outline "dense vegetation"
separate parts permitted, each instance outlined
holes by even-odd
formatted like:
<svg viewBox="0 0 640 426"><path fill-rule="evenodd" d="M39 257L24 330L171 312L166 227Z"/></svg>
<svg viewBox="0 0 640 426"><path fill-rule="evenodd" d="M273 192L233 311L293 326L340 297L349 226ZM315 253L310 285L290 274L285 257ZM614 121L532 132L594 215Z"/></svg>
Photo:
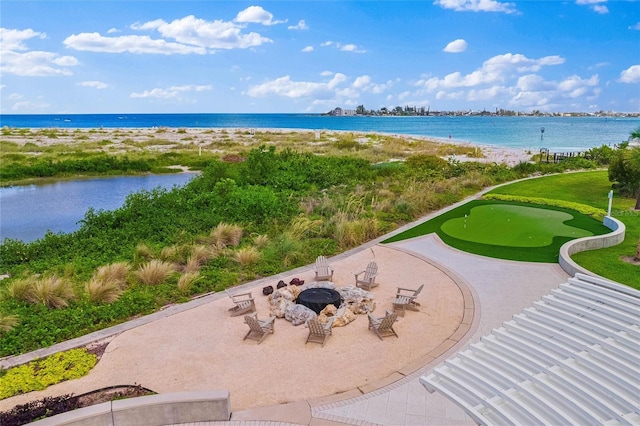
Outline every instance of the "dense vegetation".
<svg viewBox="0 0 640 426"><path fill-rule="evenodd" d="M263 146L221 157L172 154L174 160L198 159L202 174L183 187L169 190L158 189L130 195L122 207L113 211L87 211L79 230L69 234L50 234L29 244L6 239L0 247L0 272L9 273L12 278L1 281L2 306L0 310L0 356L17 354L43 347L125 321L133 316L150 313L167 304L183 302L196 295L221 290L234 285L310 263L320 254L331 255L358 245L428 213L455 202L487 186L537 173L559 172L569 168L596 166L593 162L578 157L560 165L523 163L513 168L502 165L454 161L423 153L408 154L405 162L371 162L387 149L362 145L349 135L326 143L336 150L344 150L343 155L321 155ZM127 153L112 155L123 164ZM407 141L393 141L406 150ZM388 150L394 157L398 147Z"/></svg>

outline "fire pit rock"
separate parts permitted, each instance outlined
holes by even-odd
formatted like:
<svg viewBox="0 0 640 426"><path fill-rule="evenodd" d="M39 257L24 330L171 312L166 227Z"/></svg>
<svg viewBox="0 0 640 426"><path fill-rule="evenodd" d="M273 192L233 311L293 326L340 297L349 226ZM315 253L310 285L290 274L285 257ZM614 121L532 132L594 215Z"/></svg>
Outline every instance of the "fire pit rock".
<svg viewBox="0 0 640 426"><path fill-rule="evenodd" d="M294 304L290 304L286 309L284 315L285 319L291 322L295 326L306 323L307 319L313 319L317 318L317 314L312 310L302 305Z"/></svg>
<svg viewBox="0 0 640 426"><path fill-rule="evenodd" d="M296 286L288 286L276 289L273 293L268 296L268 300L270 309L270 315L279 318L284 318L286 309L291 305L296 303L293 303L302 290Z"/></svg>
<svg viewBox="0 0 640 426"><path fill-rule="evenodd" d="M354 286L348 286L346 287L341 287L336 289L340 294L343 300L342 304L350 309L355 314L366 314L374 311L376 305L374 299L374 295L370 292Z"/></svg>
<svg viewBox="0 0 640 426"><path fill-rule="evenodd" d="M338 309L333 305L327 305L321 312L318 317L319 322L323 323L328 323L332 317L334 319L332 327L339 327L344 326L356 319L356 315L354 314L348 306L342 306Z"/></svg>

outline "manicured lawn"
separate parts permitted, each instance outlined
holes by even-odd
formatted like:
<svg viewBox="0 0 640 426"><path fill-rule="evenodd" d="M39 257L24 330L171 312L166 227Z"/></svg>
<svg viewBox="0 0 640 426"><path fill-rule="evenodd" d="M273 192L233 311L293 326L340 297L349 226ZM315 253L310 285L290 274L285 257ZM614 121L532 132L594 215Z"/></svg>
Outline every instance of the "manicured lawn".
<svg viewBox="0 0 640 426"><path fill-rule="evenodd" d="M626 228L625 240L619 245L603 249L583 252L573 255L572 259L585 268L597 274L640 290L640 266L633 265L621 259L626 256L632 256L635 252L640 236L640 212L631 210L635 203L635 199L622 197L614 191L611 215L625 224ZM608 179L607 171L568 173L528 180L511 184L497 188L490 192L503 194L533 197L541 197L582 203L606 210L608 205L607 195L611 188L611 183Z"/></svg>
<svg viewBox="0 0 640 426"><path fill-rule="evenodd" d="M634 255L640 236L640 212L632 210L635 203L635 199L622 197L614 190L611 215L625 224L626 228L625 240L619 245L603 249L583 252L573 255L572 259L585 268L599 275L640 290L640 266L630 264L622 259ZM568 173L521 181L496 188L491 193L569 201L589 205L607 211L608 203L608 194L611 189L607 171L588 172ZM459 249L478 254L506 259L548 262L557 262L557 255L560 245L569 238L556 236L551 244L541 248L505 247L498 245L501 239L495 239L491 245L483 241L470 241L443 232L442 225L450 220L454 220L451 225L459 223L467 213L468 226L471 215L471 209L478 202L472 202L451 211L385 241L390 242L435 232L448 244ZM565 222L566 225L584 229L591 229L571 222ZM571 213L578 220L593 219ZM457 235L450 230L451 234Z"/></svg>
<svg viewBox="0 0 640 426"><path fill-rule="evenodd" d="M482 200L474 200L384 241L388 243L435 232L447 244L458 249L485 256L512 260L557 263L560 246L568 240L584 236L604 234L610 231L596 220L589 217L567 209L545 206L538 206L500 201Z"/></svg>

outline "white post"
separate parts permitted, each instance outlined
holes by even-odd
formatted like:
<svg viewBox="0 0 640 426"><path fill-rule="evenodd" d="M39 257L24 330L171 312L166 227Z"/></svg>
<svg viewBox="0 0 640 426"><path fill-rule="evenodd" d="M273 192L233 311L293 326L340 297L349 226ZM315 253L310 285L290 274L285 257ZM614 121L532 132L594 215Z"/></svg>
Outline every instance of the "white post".
<svg viewBox="0 0 640 426"><path fill-rule="evenodd" d="M608 194L608 200L609 198L608 205L608 214L607 214L610 218L611 214L612 201L613 195L613 190L610 190Z"/></svg>

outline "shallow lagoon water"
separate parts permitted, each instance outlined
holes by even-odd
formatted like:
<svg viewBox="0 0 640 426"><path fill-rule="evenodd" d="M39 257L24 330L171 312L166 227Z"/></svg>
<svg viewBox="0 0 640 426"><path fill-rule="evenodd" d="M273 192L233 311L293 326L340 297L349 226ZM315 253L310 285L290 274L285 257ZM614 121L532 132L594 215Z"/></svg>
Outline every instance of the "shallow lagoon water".
<svg viewBox="0 0 640 426"><path fill-rule="evenodd" d="M91 208L97 210L113 210L121 207L129 194L143 190L151 190L158 187L169 189L175 185L182 186L196 175L193 173L178 173L180 174L129 176L62 181L49 184L16 186L0 188L0 241L8 238L30 242L43 237L49 231L56 233L68 233L77 230L87 211Z"/></svg>

